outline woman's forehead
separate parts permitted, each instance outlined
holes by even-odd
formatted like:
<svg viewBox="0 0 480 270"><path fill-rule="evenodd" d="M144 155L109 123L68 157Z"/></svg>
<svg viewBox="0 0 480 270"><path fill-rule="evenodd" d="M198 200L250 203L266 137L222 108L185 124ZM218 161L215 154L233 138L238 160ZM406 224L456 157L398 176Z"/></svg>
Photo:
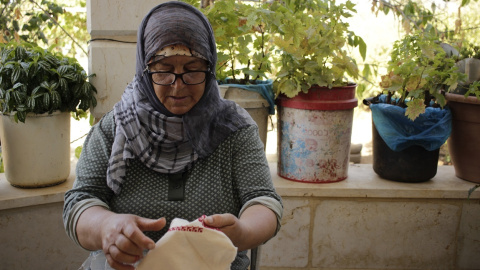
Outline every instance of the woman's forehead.
<svg viewBox="0 0 480 270"><path fill-rule="evenodd" d="M158 50L155 54L155 56L162 56L166 57L175 56L190 56L205 59L207 58L200 53L190 48L183 44L172 44L174 45L169 45L162 48Z"/></svg>
<svg viewBox="0 0 480 270"><path fill-rule="evenodd" d="M161 56L157 56L157 59L153 58L149 65L175 65L180 64L184 65L195 64L202 64L207 65L207 62L203 59L192 56L177 55L173 56L165 57Z"/></svg>

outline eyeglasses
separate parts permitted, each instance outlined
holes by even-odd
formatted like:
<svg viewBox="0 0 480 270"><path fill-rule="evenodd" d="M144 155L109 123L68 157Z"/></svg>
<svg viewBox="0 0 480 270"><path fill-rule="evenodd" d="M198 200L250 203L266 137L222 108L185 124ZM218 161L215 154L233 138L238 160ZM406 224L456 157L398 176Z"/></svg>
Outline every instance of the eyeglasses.
<svg viewBox="0 0 480 270"><path fill-rule="evenodd" d="M203 83L206 79L206 76L209 71L190 71L179 74L170 72L155 71L151 71L147 70L148 74L150 74L153 82L158 85L167 86L174 84L176 82L177 78L181 78L182 82L187 85L195 85Z"/></svg>

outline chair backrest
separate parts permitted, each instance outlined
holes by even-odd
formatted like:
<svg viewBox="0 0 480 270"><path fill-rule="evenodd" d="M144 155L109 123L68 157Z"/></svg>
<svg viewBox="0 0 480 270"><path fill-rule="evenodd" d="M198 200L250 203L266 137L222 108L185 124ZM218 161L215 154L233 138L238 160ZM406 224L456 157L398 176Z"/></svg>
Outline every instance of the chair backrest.
<svg viewBox="0 0 480 270"><path fill-rule="evenodd" d="M261 246L259 246L250 250L250 270L259 270L260 256L260 252Z"/></svg>

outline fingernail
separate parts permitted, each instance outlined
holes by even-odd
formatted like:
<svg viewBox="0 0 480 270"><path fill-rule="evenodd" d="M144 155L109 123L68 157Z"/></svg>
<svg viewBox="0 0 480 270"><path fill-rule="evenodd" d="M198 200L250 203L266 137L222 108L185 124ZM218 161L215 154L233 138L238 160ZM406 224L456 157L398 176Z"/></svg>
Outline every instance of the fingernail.
<svg viewBox="0 0 480 270"><path fill-rule="evenodd" d="M148 249L151 250L155 248L155 244L151 243L148 245Z"/></svg>
<svg viewBox="0 0 480 270"><path fill-rule="evenodd" d="M206 219L207 223L213 223L213 218L210 216L209 215Z"/></svg>

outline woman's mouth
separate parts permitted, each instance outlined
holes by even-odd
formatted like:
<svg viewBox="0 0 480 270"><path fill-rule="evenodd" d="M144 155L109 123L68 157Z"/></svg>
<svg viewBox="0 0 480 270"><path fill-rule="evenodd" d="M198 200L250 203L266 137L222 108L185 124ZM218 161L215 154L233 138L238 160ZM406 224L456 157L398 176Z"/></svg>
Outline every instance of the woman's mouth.
<svg viewBox="0 0 480 270"><path fill-rule="evenodd" d="M182 96L172 96L169 98L171 98L177 101L181 101L186 99L188 97Z"/></svg>

